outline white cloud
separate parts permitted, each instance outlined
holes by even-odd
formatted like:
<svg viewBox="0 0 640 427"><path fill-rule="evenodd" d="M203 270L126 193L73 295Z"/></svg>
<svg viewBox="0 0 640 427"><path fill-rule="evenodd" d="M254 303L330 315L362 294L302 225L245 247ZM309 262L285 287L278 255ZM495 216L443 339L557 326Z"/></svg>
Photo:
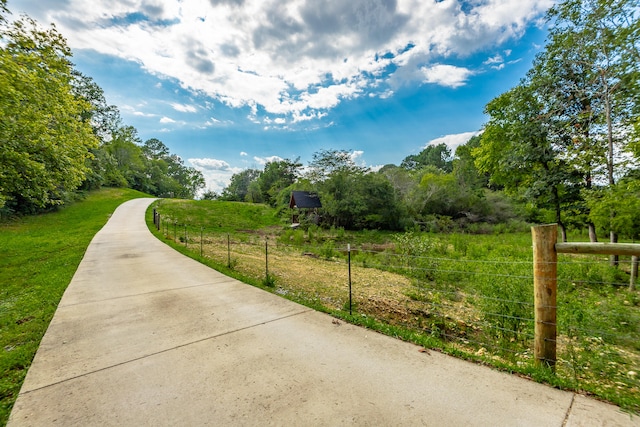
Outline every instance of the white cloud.
<svg viewBox="0 0 640 427"><path fill-rule="evenodd" d="M364 151L360 150L355 150L351 152L350 155L351 160L355 163L357 163L357 161L364 153Z"/></svg>
<svg viewBox="0 0 640 427"><path fill-rule="evenodd" d="M275 156L264 157L264 158L255 156L254 155L253 160L260 165L265 165L270 162L275 162L284 160L284 159L278 156L274 155Z"/></svg>
<svg viewBox="0 0 640 427"><path fill-rule="evenodd" d="M125 104L118 107L121 111L129 113L135 116L144 117L155 117L158 115L151 113L146 113L137 109L137 108L130 105Z"/></svg>
<svg viewBox="0 0 640 427"><path fill-rule="evenodd" d="M174 123L176 123L176 121L168 117L165 116L161 118L159 122L163 124Z"/></svg>
<svg viewBox="0 0 640 427"><path fill-rule="evenodd" d="M475 131L471 132L467 132L456 134L446 135L432 140L427 143L423 148L425 148L430 145L438 145L444 143L451 151L452 155L455 154L455 151L458 146L465 144L473 137L481 134L483 131Z"/></svg>
<svg viewBox="0 0 640 427"><path fill-rule="evenodd" d="M493 64L499 64L504 62L502 55L498 54L497 54L492 57L489 58L482 63L486 65Z"/></svg>
<svg viewBox="0 0 640 427"><path fill-rule="evenodd" d="M150 113L146 113L139 111L133 111L132 114L136 116L145 117L156 117L156 114Z"/></svg>
<svg viewBox="0 0 640 427"><path fill-rule="evenodd" d="M477 70L441 64L450 57L464 57L475 52L498 49L504 41L521 37L528 26L535 25L554 0L478 0L464 3L460 0L431 1L417 0L329 0L322 2L310 0L216 0L129 0L125 1L95 0L88 9L85 0L46 2L15 0L12 4L14 11L24 10L42 22L54 22L73 49L86 49L136 62L151 74L177 80L183 88L207 95L233 108L247 107L251 109L248 119L260 124L258 114L276 116L273 120L303 121L321 117L346 99L374 94L383 98L392 96L395 86L423 82L451 87L462 86ZM176 111L194 114L198 107L194 105L171 104Z"/></svg>
<svg viewBox="0 0 640 427"><path fill-rule="evenodd" d="M197 112L197 108L195 106L191 105L175 103L171 103L172 108L175 110L180 112L193 113Z"/></svg>
<svg viewBox="0 0 640 427"><path fill-rule="evenodd" d="M240 151L240 156L248 156L248 153L247 153L243 151L241 153Z"/></svg>
<svg viewBox="0 0 640 427"><path fill-rule="evenodd" d="M421 69L424 75L424 82L436 84L453 88L456 88L464 85L468 79L473 73L472 71L466 68L442 64L438 64Z"/></svg>
<svg viewBox="0 0 640 427"><path fill-rule="evenodd" d="M193 166L201 169L212 170L230 170L230 165L226 161L222 160L215 159L209 158L196 158L192 159L187 159Z"/></svg>
<svg viewBox="0 0 640 427"><path fill-rule="evenodd" d="M488 65L493 69L500 70L504 68L505 64L504 59L502 55L498 53L484 61L483 63L484 65ZM505 56L509 56L511 52L510 50L504 50ZM509 64L520 61L519 60L519 59L514 61L510 61Z"/></svg>
<svg viewBox="0 0 640 427"><path fill-rule="evenodd" d="M234 122L230 120L220 120L214 117L211 117L210 119L204 122L203 128L206 128L214 126L218 126L218 127L222 126L226 126L234 124Z"/></svg>

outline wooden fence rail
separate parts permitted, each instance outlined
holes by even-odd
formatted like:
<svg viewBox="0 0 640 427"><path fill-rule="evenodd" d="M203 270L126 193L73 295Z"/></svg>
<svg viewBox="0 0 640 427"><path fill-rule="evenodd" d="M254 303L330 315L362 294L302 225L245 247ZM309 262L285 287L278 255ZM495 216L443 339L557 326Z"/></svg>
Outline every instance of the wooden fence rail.
<svg viewBox="0 0 640 427"><path fill-rule="evenodd" d="M629 289L633 292L638 269L638 258L640 254L640 244L596 243L557 243L557 224L551 224L532 227L534 287L535 321L534 356L537 364L543 364L552 368L555 367L557 330L556 322L557 314L557 253L620 255L632 256L632 263L630 285Z"/></svg>

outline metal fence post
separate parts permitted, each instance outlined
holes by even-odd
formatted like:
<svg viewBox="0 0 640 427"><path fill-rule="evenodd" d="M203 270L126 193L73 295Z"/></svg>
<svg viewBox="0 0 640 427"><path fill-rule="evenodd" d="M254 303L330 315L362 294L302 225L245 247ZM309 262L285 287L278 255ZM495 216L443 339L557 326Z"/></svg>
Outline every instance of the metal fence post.
<svg viewBox="0 0 640 427"><path fill-rule="evenodd" d="M265 280L267 284L269 281L268 262L268 240L269 239L265 238Z"/></svg>
<svg viewBox="0 0 640 427"><path fill-rule="evenodd" d="M537 365L544 365L555 369L556 357L556 348L557 326L556 322L557 308L556 304L557 296L557 254L555 246L557 239L557 224L532 227L534 284L535 324L534 355Z"/></svg>
<svg viewBox="0 0 640 427"><path fill-rule="evenodd" d="M349 293L349 314L352 315L352 289L351 268L351 251L350 244L347 245L348 259L348 271Z"/></svg>
<svg viewBox="0 0 640 427"><path fill-rule="evenodd" d="M638 256L632 256L631 261L630 283L629 288L630 292L635 290L635 286L638 275Z"/></svg>

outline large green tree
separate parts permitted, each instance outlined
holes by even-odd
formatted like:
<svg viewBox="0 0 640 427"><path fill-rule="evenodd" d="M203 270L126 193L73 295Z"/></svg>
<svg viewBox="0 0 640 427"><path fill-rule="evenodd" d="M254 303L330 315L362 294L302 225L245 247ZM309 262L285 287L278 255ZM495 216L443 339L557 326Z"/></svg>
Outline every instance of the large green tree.
<svg viewBox="0 0 640 427"><path fill-rule="evenodd" d="M312 182L322 182L333 174L341 172L358 174L368 171L369 168L356 164L352 151L347 150L329 149L324 149L312 154L312 161L309 163L309 167L305 175L307 179Z"/></svg>
<svg viewBox="0 0 640 427"><path fill-rule="evenodd" d="M451 154L451 151L444 142L436 145L429 145L422 150L418 155L409 155L403 160L400 166L407 169L414 170L418 170L428 166L433 166L445 172L451 172L453 167L453 158Z"/></svg>
<svg viewBox="0 0 640 427"><path fill-rule="evenodd" d="M247 196L249 194L249 188L251 184L257 181L261 174L261 171L256 169L247 169L232 175L229 185L223 189L220 199L231 201L246 201ZM256 183L251 194L255 194L260 191L255 187Z"/></svg>
<svg viewBox="0 0 640 427"><path fill-rule="evenodd" d="M325 224L350 229L376 228L391 229L399 229L403 227L406 216L403 211L396 191L384 174L370 172L368 168L356 164L350 150L319 150L314 154L307 175L309 184L315 188L319 195L323 206L322 213L322 220Z"/></svg>
<svg viewBox="0 0 640 427"><path fill-rule="evenodd" d="M60 204L82 183L88 170L86 161L90 156L89 150L97 146L98 142L93 133L90 125L81 119L83 111L90 108L85 101L75 96L72 87L73 74L70 60L71 54L65 40L53 27L46 29L40 28L31 18L23 17L11 24L2 24L0 34L0 206L14 211L30 212Z"/></svg>
<svg viewBox="0 0 640 427"><path fill-rule="evenodd" d="M294 161L287 159L276 161L268 162L265 166L260 176L257 180L256 184L259 191L261 200L274 206L276 205L279 193L284 189L292 185L301 174L302 165L297 157Z"/></svg>
<svg viewBox="0 0 640 427"><path fill-rule="evenodd" d="M490 173L490 182L504 186L505 190L513 195L530 201L538 208L550 208L555 214L555 218L561 229L564 241L567 238L562 215L563 205L570 200L575 177L563 156L564 148L549 137L549 122L542 112L546 108L538 97L535 86L525 80L521 84L491 101L486 107L485 112L491 117L482 134L480 146L472 150L479 171Z"/></svg>
<svg viewBox="0 0 640 427"><path fill-rule="evenodd" d="M587 201L592 207L589 214L590 218L602 231L606 232L613 231L615 234L636 240L640 237L640 181L635 177L625 177L612 187L603 188L592 191L587 194ZM610 215L614 211L617 215Z"/></svg>
<svg viewBox="0 0 640 427"><path fill-rule="evenodd" d="M590 191L595 185L613 187L619 178L630 172L630 141L639 108L638 5L636 1L614 0L564 0L549 10L551 29L545 50L537 57L532 68L520 85L490 102L485 109L491 116L481 140L481 146L473 151L478 168L491 173L491 182L503 184L508 191L524 189L523 194L540 207L551 207L556 213L556 220L562 225L562 210L571 210L572 217L581 216L594 229L589 220L595 217L588 213L601 198L588 198L589 203L584 203L578 190ZM616 241L616 233L611 229L611 241ZM613 208L611 216L618 215Z"/></svg>
<svg viewBox="0 0 640 427"><path fill-rule="evenodd" d="M391 184L385 176L381 174L370 172L351 173L344 170L337 170L332 173L323 181L317 184L318 191L323 206L322 213L322 221L329 225L351 229L400 229L404 227L405 216Z"/></svg>
<svg viewBox="0 0 640 427"><path fill-rule="evenodd" d="M201 172L193 168L185 166L183 161L179 156L170 153L169 149L163 142L156 138L152 138L145 141L141 148L142 153L146 167L145 173L149 180L149 193L162 197L191 198L195 197L201 189L205 187L205 182L204 177Z"/></svg>
<svg viewBox="0 0 640 427"><path fill-rule="evenodd" d="M473 150L479 146L481 142L481 135L477 135L470 138L466 143L461 145L456 148L455 155L453 162L453 173L459 185L468 189L471 191L478 190L488 187L489 179L488 174L480 172L475 164Z"/></svg>
<svg viewBox="0 0 640 427"><path fill-rule="evenodd" d="M103 90L91 77L87 76L76 70L72 70L73 79L71 80L74 95L85 102L86 108L82 111L81 116L82 121L89 123L92 127L94 134L103 142L110 140L113 134L118 128L122 126L122 120L118 109L116 106L108 104Z"/></svg>
<svg viewBox="0 0 640 427"><path fill-rule="evenodd" d="M539 61L538 79L547 81L547 99L556 101L555 119L564 125L564 131L573 143L567 145L567 157L584 176L584 186L587 192L591 190L593 182L613 188L622 176L626 175L631 167L627 153L632 152L631 138L634 123L638 121L640 90L640 24L638 18L640 11L637 1L621 0L566 0L559 3L548 12L553 24L546 49ZM617 241L616 232L612 229L609 236L612 242ZM589 198L591 207L600 198ZM611 215L618 215L613 208Z"/></svg>

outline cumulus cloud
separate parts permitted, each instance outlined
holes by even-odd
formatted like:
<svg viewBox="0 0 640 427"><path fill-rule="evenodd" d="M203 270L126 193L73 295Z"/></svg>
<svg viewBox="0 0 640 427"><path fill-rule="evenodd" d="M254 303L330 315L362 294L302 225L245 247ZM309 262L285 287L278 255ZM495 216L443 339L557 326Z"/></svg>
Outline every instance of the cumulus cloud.
<svg viewBox="0 0 640 427"><path fill-rule="evenodd" d="M424 75L424 82L455 88L464 85L468 79L473 73L472 71L466 68L442 64L438 64L428 67L423 67L422 71Z"/></svg>
<svg viewBox="0 0 640 427"><path fill-rule="evenodd" d="M417 0L329 0L321 2L310 0L292 0L285 2L274 0L133 0L121 1L95 0L88 9L85 0L72 0L34 3L23 0L32 10L25 10L42 22L55 22L73 49L87 49L137 62L150 73L176 80L185 88L208 96L232 108L250 108L249 121L261 122L262 116L270 115L275 119L293 123L320 118L345 100L363 96L391 97L398 85L428 83L455 88L465 84L477 71L446 64L449 58L459 58L480 51L498 50L502 42L522 36L527 27L535 24L554 0L480 0L469 2L458 0L431 1ZM197 106L172 104L176 112L195 113ZM498 68L503 63L491 63Z"/></svg>
<svg viewBox="0 0 640 427"><path fill-rule="evenodd" d="M364 154L364 151L360 150L355 150L351 152L350 155L351 160L355 163L357 163L358 159Z"/></svg>
<svg viewBox="0 0 640 427"><path fill-rule="evenodd" d="M226 161L222 160L215 159L209 158L196 158L192 159L189 159L189 161L193 166L201 169L210 170L230 170L230 165Z"/></svg>
<svg viewBox="0 0 640 427"><path fill-rule="evenodd" d="M275 162L284 160L284 159L278 156L274 155L275 156L264 157L260 157L254 156L253 159L257 164L261 165L265 165L270 162Z"/></svg>
<svg viewBox="0 0 640 427"><path fill-rule="evenodd" d="M465 144L473 137L481 134L483 131L475 131L473 132L465 132L463 133L446 135L432 140L425 144L424 148L430 145L438 145L444 143L450 149L452 154L454 154L457 147L461 145Z"/></svg>
<svg viewBox="0 0 640 427"><path fill-rule="evenodd" d="M164 116L158 121L163 124L176 123L176 121L168 117Z"/></svg>

